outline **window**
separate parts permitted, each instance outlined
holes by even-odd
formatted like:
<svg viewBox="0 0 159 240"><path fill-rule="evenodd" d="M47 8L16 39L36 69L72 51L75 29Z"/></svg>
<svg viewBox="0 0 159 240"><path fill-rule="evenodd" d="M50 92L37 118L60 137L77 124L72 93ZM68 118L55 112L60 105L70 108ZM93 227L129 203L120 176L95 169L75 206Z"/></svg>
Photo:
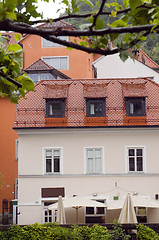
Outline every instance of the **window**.
<svg viewBox="0 0 159 240"><path fill-rule="evenodd" d="M103 171L103 149L101 148L87 148L86 151L86 173L102 173Z"/></svg>
<svg viewBox="0 0 159 240"><path fill-rule="evenodd" d="M31 81L34 81L36 83L41 80L51 80L56 78L50 73L48 72L38 72L36 73L31 73L27 75L33 80Z"/></svg>
<svg viewBox="0 0 159 240"><path fill-rule="evenodd" d="M128 153L128 171L131 172L143 172L144 170L144 148L142 147L130 147L127 149Z"/></svg>
<svg viewBox="0 0 159 240"><path fill-rule="evenodd" d="M86 102L86 111L87 117L104 117L105 115L105 99L103 98L93 99L94 98L90 99L87 99Z"/></svg>
<svg viewBox="0 0 159 240"><path fill-rule="evenodd" d="M17 138L15 141L15 160L18 161L18 152L19 140Z"/></svg>
<svg viewBox="0 0 159 240"><path fill-rule="evenodd" d="M147 208L143 207L136 207L135 209L138 223L147 223Z"/></svg>
<svg viewBox="0 0 159 240"><path fill-rule="evenodd" d="M85 219L85 223L105 223L105 208L103 207L86 207Z"/></svg>
<svg viewBox="0 0 159 240"><path fill-rule="evenodd" d="M60 57L43 57L43 60L49 65L55 68L55 69L62 70L67 70L68 68L68 57L66 56L62 56Z"/></svg>
<svg viewBox="0 0 159 240"><path fill-rule="evenodd" d="M59 117L65 117L65 99L50 99L46 100L46 117L52 117L50 118Z"/></svg>
<svg viewBox="0 0 159 240"><path fill-rule="evenodd" d="M60 173L61 171L61 148L55 148L51 149L45 149L45 173Z"/></svg>
<svg viewBox="0 0 159 240"><path fill-rule="evenodd" d="M57 210L49 210L49 211L47 210L48 206L57 202L58 201L46 201L44 202L43 203L43 223L52 223L56 222L57 214Z"/></svg>
<svg viewBox="0 0 159 240"><path fill-rule="evenodd" d="M42 46L43 48L58 47L66 47L57 43L52 42L43 38L42 39ZM66 36L58 36L60 37L56 37L62 40L68 41L68 37Z"/></svg>
<svg viewBox="0 0 159 240"><path fill-rule="evenodd" d="M126 106L126 115L129 116L144 116L146 115L145 108L145 98L143 97L139 98L125 98Z"/></svg>

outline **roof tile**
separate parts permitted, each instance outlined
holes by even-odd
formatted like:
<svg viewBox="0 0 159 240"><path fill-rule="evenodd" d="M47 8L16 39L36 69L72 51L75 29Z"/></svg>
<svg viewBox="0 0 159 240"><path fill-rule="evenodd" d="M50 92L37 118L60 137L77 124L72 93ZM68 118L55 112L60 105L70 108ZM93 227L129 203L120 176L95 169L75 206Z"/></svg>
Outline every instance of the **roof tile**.
<svg viewBox="0 0 159 240"><path fill-rule="evenodd" d="M54 68L52 67L45 62L40 58L41 59L39 59L30 65L26 68L25 67L24 71L38 71L36 70L41 71L46 71L51 70Z"/></svg>
<svg viewBox="0 0 159 240"><path fill-rule="evenodd" d="M21 98L17 107L15 123L14 128L45 128L56 127L60 128L67 127L120 127L149 126L159 126L159 85L147 78L129 78L127 79L86 79L52 80L44 80L38 83L35 87L35 92L28 92L26 95L26 99ZM146 116L135 117L127 116L126 113L125 102L124 97L129 97L131 96L138 97L148 96L145 98L146 112ZM86 98L88 97L96 98L97 97L106 97L106 117L86 117ZM61 118L47 118L45 113L46 103L45 98L66 98L65 109L65 117Z"/></svg>

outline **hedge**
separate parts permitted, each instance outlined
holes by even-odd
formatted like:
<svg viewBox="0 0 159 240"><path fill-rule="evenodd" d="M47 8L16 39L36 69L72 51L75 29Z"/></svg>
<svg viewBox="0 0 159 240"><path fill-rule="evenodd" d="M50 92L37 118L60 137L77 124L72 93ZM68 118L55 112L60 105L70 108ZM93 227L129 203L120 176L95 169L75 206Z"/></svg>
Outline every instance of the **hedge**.
<svg viewBox="0 0 159 240"><path fill-rule="evenodd" d="M110 233L106 227L102 226L96 224L92 226L83 226L73 225L69 228L61 227L60 225L56 224L42 224L44 225L37 223L33 224L22 227L15 225L11 227L6 231L2 232L0 232L0 240L47 240L51 239L62 240L126 240L130 239L130 236L126 234L119 223L115 222L114 223L114 227L112 231ZM141 224L140 224L136 226L137 228L137 239L140 240L159 240L159 234L158 234L153 230L148 227Z"/></svg>
<svg viewBox="0 0 159 240"><path fill-rule="evenodd" d="M16 225L11 227L6 231L2 232L0 232L0 239L3 240L47 240L51 239L62 240L119 240L117 239L127 240L131 237L125 233L122 229L120 224L116 223L114 225L114 230L110 233L107 228L96 224L90 227L88 226L82 226L74 225L73 224L71 228L66 228L62 227L57 224L45 224L41 225L41 224L36 223L34 224L22 227Z"/></svg>
<svg viewBox="0 0 159 240"><path fill-rule="evenodd" d="M155 231L148 227L141 224L140 224L138 225L137 226L137 238L141 240L153 240L151 239L155 240L159 240L159 233L158 235Z"/></svg>

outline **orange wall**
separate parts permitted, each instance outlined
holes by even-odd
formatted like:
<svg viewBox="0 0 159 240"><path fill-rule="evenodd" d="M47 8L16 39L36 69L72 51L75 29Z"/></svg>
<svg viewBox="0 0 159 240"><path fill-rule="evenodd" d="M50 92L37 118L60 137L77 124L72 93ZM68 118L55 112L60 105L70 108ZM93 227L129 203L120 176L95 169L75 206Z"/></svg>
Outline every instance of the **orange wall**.
<svg viewBox="0 0 159 240"><path fill-rule="evenodd" d="M14 199L14 194L11 192L14 192L14 188L15 178L17 178L18 168L18 163L15 159L15 139L18 139L18 136L16 132L12 129L15 115L15 104L11 103L9 99L5 98L0 98L0 173L2 173L4 177L3 178L3 187L0 191L0 214L2 211L2 201L3 199L12 200Z"/></svg>
<svg viewBox="0 0 159 240"><path fill-rule="evenodd" d="M93 77L92 62L97 58L93 54L89 54L85 52L81 51L75 49L69 50L65 47L47 48L42 48L41 37L34 35L27 35L21 42L23 46L24 52L24 68L26 68L27 67L40 58L46 56L69 56L69 70L59 70L62 72L72 78L91 78ZM72 39L74 38L69 38Z"/></svg>

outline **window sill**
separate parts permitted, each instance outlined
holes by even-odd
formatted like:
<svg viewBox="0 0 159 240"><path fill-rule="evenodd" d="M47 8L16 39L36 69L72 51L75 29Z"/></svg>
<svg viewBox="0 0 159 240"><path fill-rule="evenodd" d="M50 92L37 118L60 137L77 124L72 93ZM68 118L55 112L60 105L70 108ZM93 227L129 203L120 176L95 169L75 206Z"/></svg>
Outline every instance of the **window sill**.
<svg viewBox="0 0 159 240"><path fill-rule="evenodd" d="M143 171L130 171L126 173L130 175L136 174L134 175L145 174L145 172Z"/></svg>
<svg viewBox="0 0 159 240"><path fill-rule="evenodd" d="M44 175L62 175L62 173L58 172L60 173L56 172L58 173L44 173Z"/></svg>

